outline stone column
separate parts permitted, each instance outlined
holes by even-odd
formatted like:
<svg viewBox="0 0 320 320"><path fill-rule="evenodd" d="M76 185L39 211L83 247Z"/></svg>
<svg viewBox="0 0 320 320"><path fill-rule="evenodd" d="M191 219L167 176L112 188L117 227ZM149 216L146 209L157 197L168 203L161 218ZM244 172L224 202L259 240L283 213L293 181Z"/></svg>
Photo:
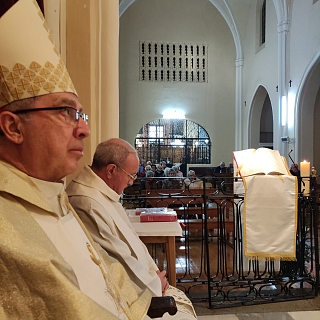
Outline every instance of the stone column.
<svg viewBox="0 0 320 320"><path fill-rule="evenodd" d="M243 85L242 76L244 61L245 60L241 58L236 60L236 98L235 107L236 105L235 113L236 111L235 120L236 118L235 127L236 136L235 139L235 150L240 150L243 148L243 144L242 137L243 139L242 116L242 108L243 104L242 99L242 91Z"/></svg>
<svg viewBox="0 0 320 320"><path fill-rule="evenodd" d="M65 57L67 68L79 95L79 99L85 112L89 114L89 125L91 130L91 134L89 138L85 140L85 154L81 161L79 168L85 163L90 164L97 144L106 139L119 136L119 74L118 70L119 32L119 0L91 0L87 1L71 0L61 0L60 24L61 30L60 40L61 44L61 53Z"/></svg>
<svg viewBox="0 0 320 320"><path fill-rule="evenodd" d="M118 61L119 53L119 0L99 0L100 10L100 24L99 28L100 32L100 46L98 50L100 51L100 66L98 71L100 83L100 111L101 115L100 122L101 128L100 141L113 137L119 137L119 59Z"/></svg>

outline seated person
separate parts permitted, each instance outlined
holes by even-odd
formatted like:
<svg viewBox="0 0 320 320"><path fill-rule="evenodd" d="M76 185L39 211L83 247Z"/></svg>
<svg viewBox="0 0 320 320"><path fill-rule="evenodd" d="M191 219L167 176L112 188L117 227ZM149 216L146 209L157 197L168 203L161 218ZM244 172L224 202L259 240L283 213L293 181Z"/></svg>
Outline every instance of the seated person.
<svg viewBox="0 0 320 320"><path fill-rule="evenodd" d="M226 172L229 173L233 173L234 172L233 163L234 162L229 162L229 166L226 168Z"/></svg>
<svg viewBox="0 0 320 320"><path fill-rule="evenodd" d="M173 168L169 168L168 173L169 171L169 175L168 178L163 180L162 183L162 189L180 189L181 187L180 183L180 179L175 178L173 178L177 176L176 175L175 171Z"/></svg>
<svg viewBox="0 0 320 320"><path fill-rule="evenodd" d="M154 173L152 170L148 170L147 172L146 170L146 176L141 179L139 186L139 192L141 193L142 190L156 190L156 181L154 178Z"/></svg>
<svg viewBox="0 0 320 320"><path fill-rule="evenodd" d="M161 164L158 164L156 168L155 175L155 177L164 177L164 172L162 167Z"/></svg>
<svg viewBox="0 0 320 320"><path fill-rule="evenodd" d="M88 117L85 113L66 69L44 26L45 21L35 0L22 0L16 2L0 19L0 65L11 74L18 64L29 72L32 64L39 64L32 71L34 76L42 79L37 85L37 90L29 90L30 72L20 73L20 80L25 86L14 83L2 73L0 77L0 150L0 284L0 319L75 319L79 320L100 319L149 319L146 315L151 299L151 291L146 287L142 289L131 280L122 265L95 243L71 206L65 191L64 177L75 171L83 154L84 139L89 136ZM64 75L63 86L50 81L50 77L41 77L40 73L44 70L46 63L52 67L52 74L56 74L55 79L62 81L57 70Z"/></svg>
<svg viewBox="0 0 320 320"><path fill-rule="evenodd" d="M179 165L175 165L172 167L175 171L176 176L179 177L183 178L183 174L180 170L180 166Z"/></svg>
<svg viewBox="0 0 320 320"><path fill-rule="evenodd" d="M142 159L140 162L137 172L138 176L140 177L144 177L145 175L145 160Z"/></svg>
<svg viewBox="0 0 320 320"><path fill-rule="evenodd" d="M170 167L166 167L163 169L164 175L164 177L169 177L169 173L171 169Z"/></svg>
<svg viewBox="0 0 320 320"><path fill-rule="evenodd" d="M223 174L227 172L227 168L225 166L225 162L222 161L219 166L215 167L215 168L213 172L213 184L214 188L216 188L220 189L220 185L224 180L225 179L220 179L216 176L219 176L219 174ZM218 172L218 175L214 175L217 174Z"/></svg>
<svg viewBox="0 0 320 320"><path fill-rule="evenodd" d="M183 185L184 189L203 189L203 181L196 177L195 171L193 170L189 170L188 175L187 173L187 178L183 181Z"/></svg>
<svg viewBox="0 0 320 320"><path fill-rule="evenodd" d="M94 240L102 246L108 253L122 262L133 282L142 288L148 288L154 296L170 295L175 298L178 310L177 316L181 315L181 319L195 319L195 314L191 303L184 293L173 287L169 286L164 271L159 270L142 241L135 232L124 209L119 201L120 195L125 187L132 184L136 177L139 160L136 150L127 142L121 139L116 138L100 143L97 147L91 167L85 166L78 176L72 180L67 189L70 201L81 219L90 232Z"/></svg>
<svg viewBox="0 0 320 320"><path fill-rule="evenodd" d="M222 161L219 166L218 166L214 169L214 173L226 173L226 171L225 162Z"/></svg>
<svg viewBox="0 0 320 320"><path fill-rule="evenodd" d="M165 177L164 171L163 171L161 163L160 165L159 163L156 167L156 171L154 172L154 176L158 178L161 178L156 180L156 187L157 185L156 189L161 189L162 187L162 179L163 181L162 177Z"/></svg>

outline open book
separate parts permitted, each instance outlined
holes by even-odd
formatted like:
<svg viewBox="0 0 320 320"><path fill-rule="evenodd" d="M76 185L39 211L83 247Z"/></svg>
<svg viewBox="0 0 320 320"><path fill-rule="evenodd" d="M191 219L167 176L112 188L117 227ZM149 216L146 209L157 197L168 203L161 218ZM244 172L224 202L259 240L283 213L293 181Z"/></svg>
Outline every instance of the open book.
<svg viewBox="0 0 320 320"><path fill-rule="evenodd" d="M241 176L241 177L253 175L290 175L290 173L285 158L281 156L278 150L272 150L264 147L256 149L249 149L238 151L234 151L233 155L236 166L235 176Z"/></svg>

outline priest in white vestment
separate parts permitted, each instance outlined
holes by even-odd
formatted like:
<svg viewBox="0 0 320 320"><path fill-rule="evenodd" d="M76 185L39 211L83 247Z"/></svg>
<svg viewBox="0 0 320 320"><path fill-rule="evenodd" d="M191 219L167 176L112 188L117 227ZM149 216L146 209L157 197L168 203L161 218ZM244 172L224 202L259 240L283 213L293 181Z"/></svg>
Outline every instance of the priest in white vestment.
<svg viewBox="0 0 320 320"><path fill-rule="evenodd" d="M71 206L65 191L64 178L75 171L84 152L84 139L89 136L88 117L85 113L63 62L53 42L40 9L35 0L18 0L0 19L0 201L0 318L4 320L21 319L68 319L85 320L110 319L135 320L150 319L147 314L152 296L148 288L141 289L129 278L127 272L117 260L109 256L100 246L95 243ZM167 312L162 319L172 319Z"/></svg>
<svg viewBox="0 0 320 320"><path fill-rule="evenodd" d="M174 296L179 311L182 315L182 319L194 319L196 316L192 305L188 298L179 290L173 287L169 287L165 275L165 271L160 272L149 253L147 249L133 229L124 209L119 201L124 188L132 184L135 179L139 164L139 159L135 149L126 141L114 138L99 144L96 150L91 167L87 166L72 181L67 188L70 202L96 242L100 244L108 253L122 262L131 278L141 288L149 288L154 296L169 295Z"/></svg>
<svg viewBox="0 0 320 320"><path fill-rule="evenodd" d="M203 189L203 181L196 177L196 174L194 170L189 170L188 174L187 172L187 177L183 182L183 188L188 190L193 189Z"/></svg>
<svg viewBox="0 0 320 320"><path fill-rule="evenodd" d="M0 161L0 191L2 195L0 199L0 280L1 284L0 295L0 319L38 319L42 318L63 319L130 319L134 320L144 318L150 303L151 293L143 291L132 283L122 265L116 260L108 255L94 243L87 231L79 221L68 201L63 182L53 182L34 178L17 169L4 161ZM91 259L100 260L100 265Z"/></svg>

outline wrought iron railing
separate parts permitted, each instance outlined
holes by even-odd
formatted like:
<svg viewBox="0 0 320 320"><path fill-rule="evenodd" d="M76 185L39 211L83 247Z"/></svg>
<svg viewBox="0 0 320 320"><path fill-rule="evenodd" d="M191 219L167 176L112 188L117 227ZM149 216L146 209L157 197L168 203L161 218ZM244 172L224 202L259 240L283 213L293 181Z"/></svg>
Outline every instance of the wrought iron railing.
<svg viewBox="0 0 320 320"><path fill-rule="evenodd" d="M147 194L123 195L124 204L132 203L136 207L140 207L156 205L161 206L167 205L175 208L179 215L179 219L183 228L183 235L177 247L183 247L184 262L177 270L177 286L185 291L193 301L207 300L210 308L219 308L310 298L318 296L319 283L318 205L316 191L316 178L310 178L311 194L305 197L300 189L301 181L299 177L298 212L298 217L296 243L296 261L267 261L249 260L245 257L243 247L243 221L242 214L244 195L240 194L234 194L230 186L230 178L219 185L217 189L206 189L208 177L204 177L202 191L189 190L188 194L176 190L172 193L160 190ZM266 216L266 229L268 226L268 221Z"/></svg>

